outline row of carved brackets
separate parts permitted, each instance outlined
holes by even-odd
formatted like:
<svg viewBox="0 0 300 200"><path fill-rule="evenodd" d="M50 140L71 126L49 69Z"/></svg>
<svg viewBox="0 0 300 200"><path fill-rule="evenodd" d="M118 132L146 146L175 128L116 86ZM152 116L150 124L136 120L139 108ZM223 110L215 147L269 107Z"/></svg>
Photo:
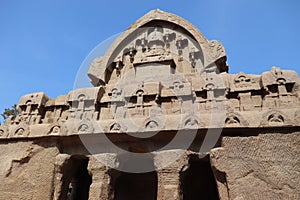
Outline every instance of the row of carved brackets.
<svg viewBox="0 0 300 200"><path fill-rule="evenodd" d="M209 121L211 116L207 114L198 115L194 113L190 113L183 116L165 116L164 119L159 117L149 117L145 119L139 119L133 124L141 124L138 126L131 126L132 122L132 119L97 121L91 120L72 120L62 121L50 124L42 124L30 125L23 123L16 125L0 125L0 138L21 138L28 137L32 138L50 136L64 136L82 134L105 133L118 133L135 132L139 133L153 131L167 130L204 129L209 128ZM300 108L295 113L294 109L288 109L284 110L271 110L264 113L260 120L261 112L254 113L250 113L250 116L236 112L231 112L227 113L223 124L218 128L243 128L250 127L254 128L263 127L280 127L299 126L300 122Z"/></svg>

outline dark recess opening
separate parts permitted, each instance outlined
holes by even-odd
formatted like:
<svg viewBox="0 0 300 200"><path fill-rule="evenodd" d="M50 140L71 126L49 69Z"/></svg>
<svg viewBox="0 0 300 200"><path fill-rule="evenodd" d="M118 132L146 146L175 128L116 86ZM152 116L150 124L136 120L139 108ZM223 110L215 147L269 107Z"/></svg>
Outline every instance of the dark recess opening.
<svg viewBox="0 0 300 200"><path fill-rule="evenodd" d="M157 176L156 172L140 173L132 173L120 172L120 175L116 180L114 187L114 200L156 200L157 198Z"/></svg>
<svg viewBox="0 0 300 200"><path fill-rule="evenodd" d="M92 178L87 169L88 164L89 160L88 158L79 156L72 156L69 160L67 164L64 169L64 177L63 184L62 188L63 190L62 194L59 199L62 200L88 200L89 194L89 189L92 182Z"/></svg>
<svg viewBox="0 0 300 200"><path fill-rule="evenodd" d="M189 166L189 167L186 171L181 173L180 177L181 181L181 189L183 200L199 200L197 199L206 200L219 200L218 190L217 188L215 179L211 168L210 163L208 158L201 159L201 160L197 158L190 159Z"/></svg>
<svg viewBox="0 0 300 200"><path fill-rule="evenodd" d="M114 200L157 200L157 189L158 181L157 172L153 171L142 173L133 173L125 172L117 169L113 169L110 171L111 181L111 194ZM154 169L153 158L147 157L141 159L137 159L133 158L129 155L121 155L117 157L121 167L122 165L124 168L122 169L136 169L147 169L142 167L150 166ZM142 150L138 148L134 150Z"/></svg>

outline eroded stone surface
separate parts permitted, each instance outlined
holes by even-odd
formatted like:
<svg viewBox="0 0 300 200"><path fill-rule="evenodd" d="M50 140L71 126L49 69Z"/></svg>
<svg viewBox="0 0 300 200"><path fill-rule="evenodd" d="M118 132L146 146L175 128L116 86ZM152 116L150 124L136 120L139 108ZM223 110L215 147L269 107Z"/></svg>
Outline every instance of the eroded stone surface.
<svg viewBox="0 0 300 200"><path fill-rule="evenodd" d="M224 137L222 140L222 147L211 150L211 162L216 174L219 189L222 199L281 199L299 199L300 189L299 185L300 179L300 160L298 156L300 152L299 147L300 137L299 132L287 134L263 134L258 136L246 137Z"/></svg>
<svg viewBox="0 0 300 200"><path fill-rule="evenodd" d="M13 199L15 200L20 199L29 200L33 199L37 200L44 199L48 199L52 198L52 184L55 170L54 167L55 157L58 153L58 148L49 144L45 144L45 146L41 146L30 141L18 141L20 142L4 143L0 144L0 183L1 199Z"/></svg>

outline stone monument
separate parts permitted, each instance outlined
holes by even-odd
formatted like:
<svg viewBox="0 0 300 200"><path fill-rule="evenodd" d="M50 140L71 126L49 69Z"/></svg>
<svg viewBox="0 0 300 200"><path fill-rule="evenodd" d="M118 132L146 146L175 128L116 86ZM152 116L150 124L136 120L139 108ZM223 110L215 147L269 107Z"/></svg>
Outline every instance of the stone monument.
<svg viewBox="0 0 300 200"><path fill-rule="evenodd" d="M231 200L300 199L300 80L296 72L272 66L270 71L259 75L241 73L229 75L225 49L219 41L206 39L200 31L190 23L176 15L154 9L138 20L116 39L104 55L95 59L91 65L88 74L93 87L76 89L66 94L53 99L41 92L29 94L22 97L18 104L19 115L6 121L0 128L0 199L47 199L51 200L84 199L138 200L168 199L173 200L210 199Z"/></svg>

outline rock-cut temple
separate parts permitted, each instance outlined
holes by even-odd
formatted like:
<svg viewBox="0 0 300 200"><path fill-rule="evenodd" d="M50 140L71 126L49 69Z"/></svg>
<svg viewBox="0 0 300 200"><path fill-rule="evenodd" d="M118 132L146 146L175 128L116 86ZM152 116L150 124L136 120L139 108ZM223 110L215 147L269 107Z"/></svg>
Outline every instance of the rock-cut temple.
<svg viewBox="0 0 300 200"><path fill-rule="evenodd" d="M17 106L19 113L16 117L12 117L0 126L0 199L27 200L154 200L192 200L196 199L215 200L300 200L300 79L295 71L281 69L274 66L260 75L246 74L242 72L235 74L229 74L225 49L219 41L206 39L198 29L187 21L173 14L154 9L138 20L114 41L104 55L97 57L90 66L88 73L92 86L88 88L78 88L56 98L49 98L43 91L22 96Z"/></svg>

